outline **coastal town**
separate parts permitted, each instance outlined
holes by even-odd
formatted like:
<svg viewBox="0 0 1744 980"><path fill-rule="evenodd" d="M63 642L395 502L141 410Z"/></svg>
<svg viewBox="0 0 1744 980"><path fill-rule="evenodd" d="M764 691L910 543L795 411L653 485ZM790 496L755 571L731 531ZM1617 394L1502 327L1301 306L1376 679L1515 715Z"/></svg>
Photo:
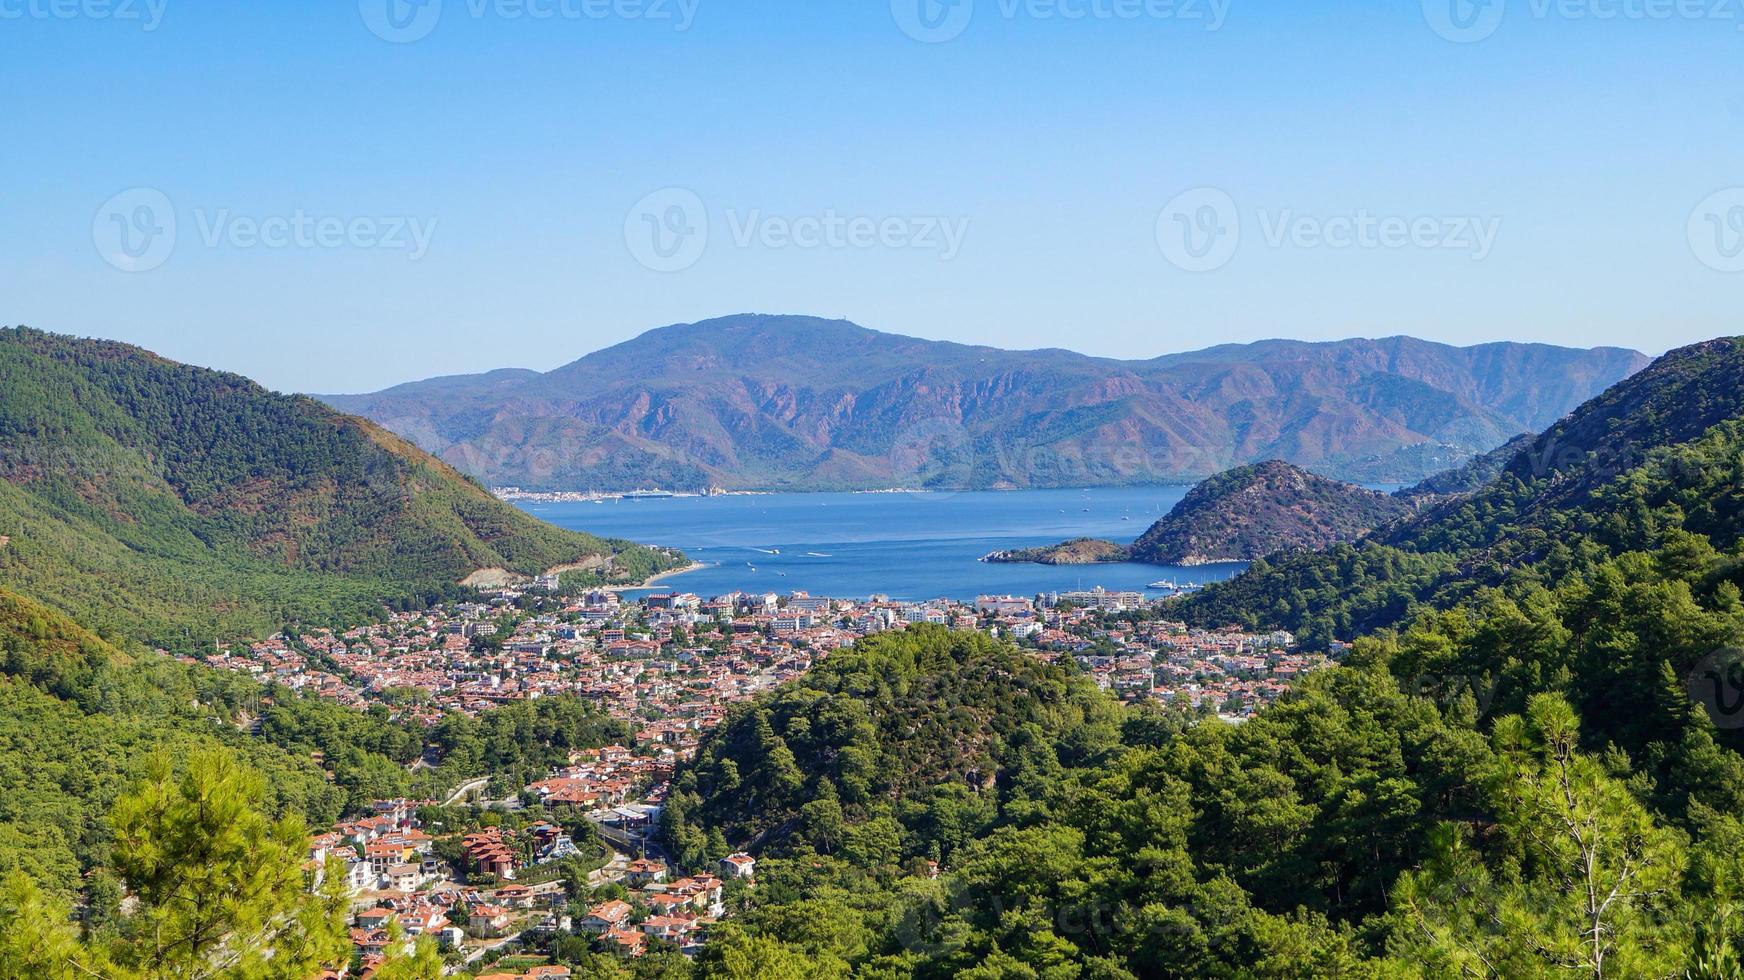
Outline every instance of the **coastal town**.
<svg viewBox="0 0 1744 980"><path fill-rule="evenodd" d="M735 705L805 674L814 664L864 637L920 624L990 634L1051 662L1067 662L1128 704L1151 703L1238 723L1287 691L1296 678L1333 664L1338 651L1301 652L1291 634L1192 629L1157 615L1156 600L1140 593L1095 590L1024 597L983 595L972 602L837 599L806 594L738 593L708 598L676 591L565 590L551 579L343 631L317 630L214 651L203 662L291 691L432 726L454 713L475 717L503 704L567 696L580 699L622 726L623 743L582 750L523 786L483 777L453 788L443 800L375 800L368 816L339 823L314 839L310 868L340 868L353 899L353 941L365 967L395 944L434 936L452 963L477 971L482 963L527 967L485 976L561 978L564 968L530 953L566 936L597 951L637 958L656 948L695 952L743 889L756 887L756 860L751 854L731 854L705 873L681 875L665 861L657 840L661 806L675 770Z"/></svg>

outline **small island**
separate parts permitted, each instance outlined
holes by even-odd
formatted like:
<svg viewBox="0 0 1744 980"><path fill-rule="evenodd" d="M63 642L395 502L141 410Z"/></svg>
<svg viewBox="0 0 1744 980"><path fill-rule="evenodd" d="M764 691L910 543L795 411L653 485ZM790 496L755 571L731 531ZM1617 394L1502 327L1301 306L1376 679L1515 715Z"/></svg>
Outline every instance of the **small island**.
<svg viewBox="0 0 1744 980"><path fill-rule="evenodd" d="M1081 565L1124 562L1129 560L1129 548L1110 541L1090 538L1080 538L1058 544L1044 547L993 552L980 560L990 563L1030 563L1050 565Z"/></svg>

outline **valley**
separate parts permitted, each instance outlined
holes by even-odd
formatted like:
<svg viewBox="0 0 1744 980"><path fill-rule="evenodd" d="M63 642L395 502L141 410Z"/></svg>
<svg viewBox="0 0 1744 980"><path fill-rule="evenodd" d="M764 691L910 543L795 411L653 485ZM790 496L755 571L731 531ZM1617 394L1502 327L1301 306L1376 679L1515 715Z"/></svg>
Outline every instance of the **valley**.
<svg viewBox="0 0 1744 980"><path fill-rule="evenodd" d="M88 870L138 860L123 829L145 795L236 791L286 829L284 858L317 870L301 902L326 902L344 932L308 925L306 939L378 968L532 976L717 975L734 958L809 975L849 975L882 964L949 973L1005 958L1113 959L1137 976L1247 973L1261 956L1308 955L1342 973L1469 955L1534 957L1507 929L1462 925L1461 917L1524 894L1544 910L1535 930L1560 928L1554 876L1479 888L1448 835L1475 818L1534 828L1507 800L1559 765L1582 766L1576 808L1607 799L1593 833L1629 823L1666 868L1725 868L1744 776L1728 699L1704 687L1744 629L1733 557L1744 529L1735 506L1744 345L1722 340L1672 354L1505 453L1392 495L1333 483L1281 463L1239 470L1182 492L1133 548L1190 533L1263 540L1251 565L1226 567L1188 594L1064 587L1034 595L832 595L791 588L683 591L708 581L709 549L750 550L769 573L854 554L837 536L859 507L917 507L927 523L988 510L982 494L676 498L606 503L528 499L525 513L484 495L464 527L517 528L548 507L646 521L640 507L662 508L705 537L710 513L760 544L690 542L684 553L549 528L535 533L578 551L486 580L449 564L451 588L407 604L391 586L355 618L305 607L270 633L153 649L136 630L91 634L48 604L93 602L77 578L1 577L6 603L0 737L14 766L6 792L40 809L0 812L0 850L19 909L114 900ZM1644 962L1672 962L1717 900L1712 883L1680 870L1662 899L1680 911L1651 923L1615 921L1619 945ZM278 535L218 483L203 497L185 468L157 492L200 504L201 519ZM746 528L756 509L842 505L823 537ZM15 465L8 481L17 500L51 500L65 476ZM1599 744L1627 754L1648 780L1628 789L1589 760ZM123 402L104 430L118 447L139 446L138 430L115 424L159 400ZM84 515L39 504L13 544ZM80 936L66 958L142 955L125 935L111 948ZM41 408L0 397L17 431L45 431ZM1039 537L1035 498L998 494L1019 508L1003 517ZM179 745L193 783L170 782L161 745ZM326 472L345 508L370 507L336 468ZM702 566L657 588L635 587L693 557ZM93 608L96 621L125 622L127 595ZM1030 491L1088 500L1154 490ZM1116 504L1094 519L1130 526L1133 504ZM1121 565L1099 564L1038 573L1100 575ZM39 717L56 718L51 738L24 737Z"/></svg>

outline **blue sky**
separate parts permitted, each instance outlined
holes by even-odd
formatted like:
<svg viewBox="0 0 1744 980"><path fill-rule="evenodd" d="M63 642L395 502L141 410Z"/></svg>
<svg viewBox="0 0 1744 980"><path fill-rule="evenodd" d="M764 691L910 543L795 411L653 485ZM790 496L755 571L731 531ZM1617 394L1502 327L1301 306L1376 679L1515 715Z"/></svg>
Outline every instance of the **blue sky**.
<svg viewBox="0 0 1744 980"><path fill-rule="evenodd" d="M930 338L1142 358L1229 341L1410 334L1458 344L1508 339L1660 350L1736 331L1744 280L1744 1L1712 0L1491 0L1488 8L1435 6L1466 1L1106 0L959 0L922 21L922 0L443 0L387 21L384 0L322 4L152 0L0 0L0 68L8 95L0 169L0 321L133 341L180 359L240 371L282 390L362 391L420 377L508 366L550 368L654 326L742 311L812 313Z"/></svg>

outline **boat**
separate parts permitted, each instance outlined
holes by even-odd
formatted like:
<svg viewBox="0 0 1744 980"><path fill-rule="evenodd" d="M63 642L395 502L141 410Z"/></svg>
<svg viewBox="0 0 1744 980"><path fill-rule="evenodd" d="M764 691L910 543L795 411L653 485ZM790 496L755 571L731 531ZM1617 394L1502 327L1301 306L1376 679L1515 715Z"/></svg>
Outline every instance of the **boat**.
<svg viewBox="0 0 1744 980"><path fill-rule="evenodd" d="M1169 579L1149 584L1146 589L1182 594L1194 592L1204 588L1206 584L1197 582L1187 583L1177 583Z"/></svg>

